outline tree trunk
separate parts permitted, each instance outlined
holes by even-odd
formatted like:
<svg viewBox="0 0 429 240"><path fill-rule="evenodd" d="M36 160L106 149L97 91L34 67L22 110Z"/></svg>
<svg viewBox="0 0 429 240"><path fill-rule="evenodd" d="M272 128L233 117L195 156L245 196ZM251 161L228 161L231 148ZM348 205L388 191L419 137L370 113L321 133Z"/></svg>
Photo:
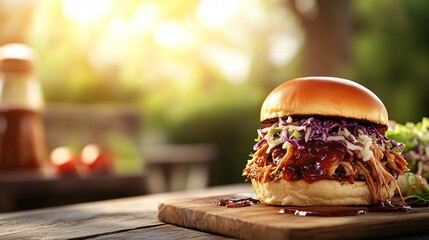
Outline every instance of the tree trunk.
<svg viewBox="0 0 429 240"><path fill-rule="evenodd" d="M318 0L288 0L287 4L296 15L302 25L305 36L303 52L304 62L303 70L305 75L324 75L333 76L341 74L344 66L348 64L350 59L349 52L351 31L350 0L332 0L328 1ZM303 3L315 3L308 5L303 5Z"/></svg>

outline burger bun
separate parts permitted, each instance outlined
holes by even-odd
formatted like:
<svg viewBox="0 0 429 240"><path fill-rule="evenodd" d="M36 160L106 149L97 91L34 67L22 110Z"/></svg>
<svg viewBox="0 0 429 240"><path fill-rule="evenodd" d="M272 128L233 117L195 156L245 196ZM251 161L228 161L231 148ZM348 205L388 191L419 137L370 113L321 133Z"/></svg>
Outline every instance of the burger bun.
<svg viewBox="0 0 429 240"><path fill-rule="evenodd" d="M264 125L268 125L282 117L293 116L314 116L337 117L369 121L387 128L388 122L388 113L382 101L371 91L359 84L349 80L332 77L307 77L303 78L299 78L287 81L276 88L266 97L261 109L260 120Z"/></svg>
<svg viewBox="0 0 429 240"><path fill-rule="evenodd" d="M252 179L252 183L253 189L257 197L262 203L272 205L295 206L333 205L338 206L367 205L371 204L371 195L366 182L356 181L352 184L348 182L341 182L334 180L321 180L310 183L305 182L304 180L288 181L282 179L275 181L262 182L257 180ZM391 186L388 191L383 188L382 197L385 199L392 199L396 186Z"/></svg>

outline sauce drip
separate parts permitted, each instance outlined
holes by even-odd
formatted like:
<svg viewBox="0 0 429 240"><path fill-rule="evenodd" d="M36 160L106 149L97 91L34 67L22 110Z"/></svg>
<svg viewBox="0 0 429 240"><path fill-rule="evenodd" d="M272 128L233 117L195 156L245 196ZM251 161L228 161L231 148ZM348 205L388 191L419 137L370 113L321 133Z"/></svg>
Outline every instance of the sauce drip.
<svg viewBox="0 0 429 240"><path fill-rule="evenodd" d="M411 206L403 204L396 203L392 201L388 200L386 200L386 201L375 204L370 207L371 211L374 212L411 212L412 210Z"/></svg>
<svg viewBox="0 0 429 240"><path fill-rule="evenodd" d="M227 208L238 208L247 207L251 206L255 204L259 204L260 202L259 200L252 198L233 198L229 199L222 199L216 202L216 206L224 206Z"/></svg>
<svg viewBox="0 0 429 240"><path fill-rule="evenodd" d="M406 201L409 206L414 207L429 207L429 202L415 201Z"/></svg>
<svg viewBox="0 0 429 240"><path fill-rule="evenodd" d="M390 201L388 200L383 202L369 206L301 206L294 206L281 208L279 211L280 214L292 214L298 216L313 216L328 217L351 216L365 215L372 212L411 212L412 208L408 205L404 205L397 201ZM260 203L260 201L254 198L250 197L244 197L242 198L237 198L221 199L216 202L216 206L223 206L227 208L237 208L248 207Z"/></svg>
<svg viewBox="0 0 429 240"><path fill-rule="evenodd" d="M286 213L293 214L299 216L322 216L326 217L333 216L347 216L364 215L368 214L368 210L366 208L362 207L363 208L355 207L346 207L326 206L314 206L310 207L289 207L283 208L278 211L282 214Z"/></svg>
<svg viewBox="0 0 429 240"><path fill-rule="evenodd" d="M351 207L329 206L321 206L299 207L288 207L280 209L279 213L283 214L287 213L292 214L299 216L316 216L327 217L344 216L348 216L365 215L371 212L411 212L412 208L408 205L398 204L394 203L391 201L386 201L368 207L364 206L360 207Z"/></svg>

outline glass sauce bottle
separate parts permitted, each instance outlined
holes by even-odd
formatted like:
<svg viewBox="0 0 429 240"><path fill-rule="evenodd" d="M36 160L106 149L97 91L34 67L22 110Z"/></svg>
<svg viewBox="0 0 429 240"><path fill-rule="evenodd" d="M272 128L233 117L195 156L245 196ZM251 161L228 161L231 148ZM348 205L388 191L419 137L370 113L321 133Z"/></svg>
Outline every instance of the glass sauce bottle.
<svg viewBox="0 0 429 240"><path fill-rule="evenodd" d="M36 77L35 70L35 54L31 48L22 44L10 44L0 47L0 176L10 173L15 175L20 174L39 174L43 173L46 166L46 146L43 122L41 114L44 103L40 83Z"/></svg>

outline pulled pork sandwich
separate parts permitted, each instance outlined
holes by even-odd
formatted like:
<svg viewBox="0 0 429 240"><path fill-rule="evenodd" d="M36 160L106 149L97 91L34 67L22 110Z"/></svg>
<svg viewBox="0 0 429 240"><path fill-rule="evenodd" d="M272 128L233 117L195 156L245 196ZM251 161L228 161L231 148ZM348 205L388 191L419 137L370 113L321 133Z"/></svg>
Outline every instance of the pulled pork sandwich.
<svg viewBox="0 0 429 240"><path fill-rule="evenodd" d="M388 116L386 108L378 97L368 89L354 82L344 79L328 77L308 77L287 81L273 90L265 100L262 106L260 119L264 128L258 130L258 136L254 151L242 174L250 179L257 197L263 203L277 205L309 206L316 205L365 205L376 204L391 200L397 187L397 177L408 170L407 163L400 155L401 145L385 136L388 123Z"/></svg>

